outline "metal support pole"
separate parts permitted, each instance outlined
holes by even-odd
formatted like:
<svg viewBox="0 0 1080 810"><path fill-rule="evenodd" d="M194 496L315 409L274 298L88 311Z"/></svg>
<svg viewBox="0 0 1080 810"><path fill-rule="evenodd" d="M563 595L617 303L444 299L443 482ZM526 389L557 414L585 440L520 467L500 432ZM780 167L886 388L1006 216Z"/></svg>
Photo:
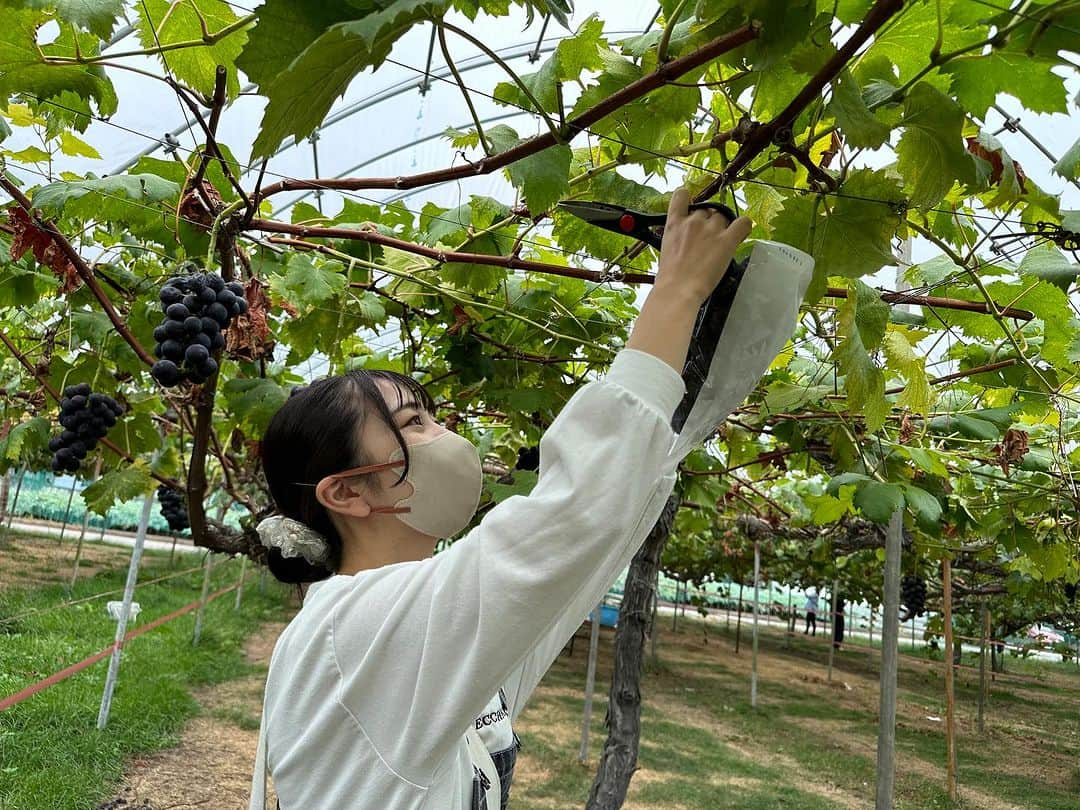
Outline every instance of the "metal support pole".
<svg viewBox="0 0 1080 810"><path fill-rule="evenodd" d="M153 503L153 494L146 494L144 499L128 569L120 616L117 626L113 648L97 722L97 728L102 731L107 725L113 693L118 676L124 636L126 635L128 622L151 510Z"/></svg>
<svg viewBox="0 0 1080 810"><path fill-rule="evenodd" d="M61 545L62 543L70 515L71 506L75 492L76 479L73 476L72 480L72 484L67 503L64 519L61 527L61 531L58 540L58 545Z"/></svg>
<svg viewBox="0 0 1080 810"><path fill-rule="evenodd" d="M984 720L984 714L987 688L986 665L990 627L990 617L989 610L984 597L981 607L982 630L981 634L979 675L980 683L978 701L977 726L980 734L984 733L985 729Z"/></svg>
<svg viewBox="0 0 1080 810"><path fill-rule="evenodd" d="M735 644L735 653L738 654L740 648L741 634L741 620L743 600L743 592L744 586L742 582L740 582L737 609L736 639Z"/></svg>
<svg viewBox="0 0 1080 810"><path fill-rule="evenodd" d="M197 610L196 615L193 637L193 645L198 645L200 641L205 607L209 589L213 564L212 558L214 552L207 552L205 562L203 580L199 606Z"/></svg>
<svg viewBox="0 0 1080 810"><path fill-rule="evenodd" d="M838 590L838 578L833 581L832 591L830 595L831 608L830 609L830 621L829 626L830 636L834 635L833 626L836 620L836 597ZM828 661L827 680L831 683L835 646L830 639L828 657Z"/></svg>
<svg viewBox="0 0 1080 810"><path fill-rule="evenodd" d="M10 508L7 512L7 520L3 540L10 536L12 523L16 509L24 477L26 472L25 468L20 470L17 480L14 497Z"/></svg>
<svg viewBox="0 0 1080 810"><path fill-rule="evenodd" d="M760 555L759 542L755 539L754 546L754 594L752 638L751 685L751 707L756 709L757 697L757 662L758 640L759 595L760 575Z"/></svg>
<svg viewBox="0 0 1080 810"><path fill-rule="evenodd" d="M877 777L875 810L891 810L893 802L895 767L895 733L897 680L899 649L899 591L902 547L903 511L899 509L893 513L886 534L886 554L883 592L884 597L881 645L881 663L879 687L879 710L877 760Z"/></svg>
<svg viewBox="0 0 1080 810"><path fill-rule="evenodd" d="M234 609L239 610L241 606L243 587L248 558L245 554L241 560L241 567L237 585Z"/></svg>
<svg viewBox="0 0 1080 810"><path fill-rule="evenodd" d="M657 642L658 630L656 622L658 611L660 573L658 569L653 596L653 604L652 617L650 625L650 635L651 657L654 666L657 661Z"/></svg>
<svg viewBox="0 0 1080 810"><path fill-rule="evenodd" d="M592 613L590 632L590 645L587 666L583 719L579 762L584 763L588 760L588 741L591 719L594 686L595 682L595 671L599 637L599 630L601 611L601 605L597 604Z"/></svg>
<svg viewBox="0 0 1080 810"><path fill-rule="evenodd" d="M943 563L943 617L944 625L946 713L947 793L950 800L955 802L957 794L957 774L955 728L954 679L951 589L951 563L947 558Z"/></svg>
<svg viewBox="0 0 1080 810"><path fill-rule="evenodd" d="M84 508L84 515L77 545L75 558L73 566L73 575L69 587L69 591L73 589L77 581L82 549L85 536L88 525L90 510ZM99 452L96 459L93 480L96 481L100 475L102 464L102 458Z"/></svg>

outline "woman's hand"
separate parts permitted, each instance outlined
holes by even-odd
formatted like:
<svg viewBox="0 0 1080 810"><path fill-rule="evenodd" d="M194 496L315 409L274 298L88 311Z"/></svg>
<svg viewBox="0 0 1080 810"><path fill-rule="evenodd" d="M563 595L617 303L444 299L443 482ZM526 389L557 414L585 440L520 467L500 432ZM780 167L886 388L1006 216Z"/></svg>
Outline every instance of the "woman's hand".
<svg viewBox="0 0 1080 810"><path fill-rule="evenodd" d="M672 197L663 237L658 275L634 327L626 347L654 355L682 373L693 327L699 308L723 277L739 245L751 231L751 221L745 217L738 217L730 226L719 212L703 210L688 212L689 195L685 188L679 188Z"/></svg>
<svg viewBox="0 0 1080 810"><path fill-rule="evenodd" d="M653 294L658 293L687 296L698 305L703 303L723 277L738 247L750 233L752 222L746 217L739 217L730 224L720 212L709 210L688 211L690 196L684 186L675 191L671 199L663 236L658 272Z"/></svg>

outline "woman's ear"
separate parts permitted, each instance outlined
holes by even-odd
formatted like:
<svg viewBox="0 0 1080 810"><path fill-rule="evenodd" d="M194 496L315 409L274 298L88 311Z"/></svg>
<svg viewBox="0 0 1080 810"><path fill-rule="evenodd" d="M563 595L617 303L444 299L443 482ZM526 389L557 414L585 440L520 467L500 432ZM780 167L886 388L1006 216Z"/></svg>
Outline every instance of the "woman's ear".
<svg viewBox="0 0 1080 810"><path fill-rule="evenodd" d="M350 484L349 479L339 477L327 476L318 483L315 489L316 498L326 509L339 514L357 517L367 517L371 512L371 507L359 487Z"/></svg>

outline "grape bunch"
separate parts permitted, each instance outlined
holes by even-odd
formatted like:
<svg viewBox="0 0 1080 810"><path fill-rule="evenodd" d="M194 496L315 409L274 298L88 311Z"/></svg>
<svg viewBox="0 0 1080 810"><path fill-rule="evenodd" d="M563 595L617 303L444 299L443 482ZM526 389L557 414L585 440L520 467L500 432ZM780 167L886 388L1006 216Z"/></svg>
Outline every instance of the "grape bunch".
<svg viewBox="0 0 1080 810"><path fill-rule="evenodd" d="M189 519L184 497L181 492L162 484L157 490L157 495L162 515L166 520L171 531L178 532L189 527Z"/></svg>
<svg viewBox="0 0 1080 810"><path fill-rule="evenodd" d="M905 575L901 581L900 585L902 601L907 610L908 618L920 615L925 611L925 603L927 592L925 581L917 575Z"/></svg>
<svg viewBox="0 0 1080 810"><path fill-rule="evenodd" d="M54 472L77 472L81 462L95 447L99 439L103 438L125 410L112 397L99 393L93 393L89 384L81 383L66 387L61 394L59 423L64 429L62 433L49 441L48 447L53 453L52 468Z"/></svg>
<svg viewBox="0 0 1080 810"><path fill-rule="evenodd" d="M527 446L518 449L518 458L514 468L517 470L538 471L539 465L539 446Z"/></svg>
<svg viewBox="0 0 1080 810"><path fill-rule="evenodd" d="M218 274L194 273L170 278L160 290L159 297L165 318L152 334L156 342L154 353L159 359L150 370L154 379L164 387L173 387L186 380L196 384L202 384L218 370L218 363L211 354L225 346L224 331L232 317L245 313L248 307L243 286L237 282L226 283Z"/></svg>

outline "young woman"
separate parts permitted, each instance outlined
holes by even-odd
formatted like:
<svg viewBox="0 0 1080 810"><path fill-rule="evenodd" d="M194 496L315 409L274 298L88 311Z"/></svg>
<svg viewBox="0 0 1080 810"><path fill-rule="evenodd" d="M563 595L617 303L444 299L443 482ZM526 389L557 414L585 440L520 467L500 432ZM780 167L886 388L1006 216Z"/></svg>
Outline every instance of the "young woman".
<svg viewBox="0 0 1080 810"><path fill-rule="evenodd" d="M271 421L262 444L262 463L279 515L259 525L270 568L280 581L311 584L301 609L276 643L269 670L251 808L262 810L267 765L283 810L459 810L506 807L517 747L511 725L549 665L628 563L660 512L674 485L672 414L685 391L680 375L698 308L716 285L752 226L744 217L730 223L711 211L688 212L688 193L680 188L672 197L657 278L625 349L618 354L604 379L587 384L572 397L541 440L539 478L532 494L503 501L463 538L433 557L437 539L455 536L472 520L481 491L481 468L475 447L434 420L432 399L413 379L386 372L354 372L314 383L289 399ZM761 324L757 331L781 336L739 396L740 401L790 334L805 281L784 284L786 323Z"/></svg>

